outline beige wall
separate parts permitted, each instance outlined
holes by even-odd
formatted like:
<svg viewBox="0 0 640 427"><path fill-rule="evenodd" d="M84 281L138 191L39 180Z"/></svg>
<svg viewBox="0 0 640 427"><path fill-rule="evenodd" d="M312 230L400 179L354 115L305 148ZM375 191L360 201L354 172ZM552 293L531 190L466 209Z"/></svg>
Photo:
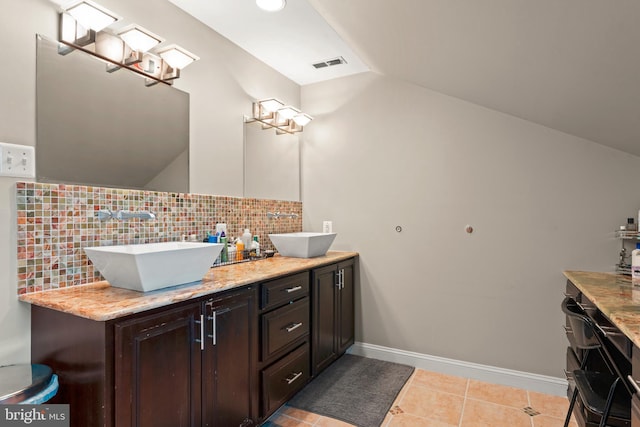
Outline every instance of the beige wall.
<svg viewBox="0 0 640 427"><path fill-rule="evenodd" d="M176 87L190 93L191 109L190 183L192 193L242 196L243 140L243 114L250 114L252 100L274 96L294 105L299 105L300 87L295 84L181 11L165 0L100 0L99 3L126 18L199 55L201 60L184 70L182 78L175 83ZM36 32L51 38L57 38L57 5L46 0L0 0L3 12L0 29L6 48L0 79L0 141L17 144L35 145L35 86ZM4 236L0 245L0 365L29 361L29 308L16 300L16 255L15 218L13 198L16 178L0 178L0 236Z"/></svg>
<svg viewBox="0 0 640 427"><path fill-rule="evenodd" d="M637 184L640 180L640 159L605 147L419 87L370 73L302 87L302 109L316 118L303 134L303 181L304 229L320 231L323 220L331 220L338 235L334 248L361 252L361 286L357 300L357 341L510 369L561 377L566 346L560 309L565 269L612 270L620 243L613 238L615 228L638 211ZM464 231L468 223L475 228L471 236ZM398 224L404 229L400 234L394 230Z"/></svg>

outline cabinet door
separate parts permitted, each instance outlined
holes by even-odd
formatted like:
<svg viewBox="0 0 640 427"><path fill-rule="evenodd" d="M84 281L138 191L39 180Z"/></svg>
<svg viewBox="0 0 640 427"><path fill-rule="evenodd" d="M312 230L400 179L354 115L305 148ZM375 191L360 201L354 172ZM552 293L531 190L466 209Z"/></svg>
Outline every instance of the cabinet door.
<svg viewBox="0 0 640 427"><path fill-rule="evenodd" d="M255 309L255 289L249 288L205 303L206 335L203 384L204 395L203 400L203 426L218 427L231 427L253 425L254 412L257 405L258 386L254 382L256 377L255 366L257 347L255 343L257 320Z"/></svg>
<svg viewBox="0 0 640 427"><path fill-rule="evenodd" d="M329 266L316 269L312 271L313 299L312 303L313 311L312 354L312 365L313 375L315 376L337 358L336 337L336 324L337 272L336 264Z"/></svg>
<svg viewBox="0 0 640 427"><path fill-rule="evenodd" d="M341 285L338 292L338 305L337 340L338 354L341 355L354 343L354 259L338 264L338 271L340 275Z"/></svg>
<svg viewBox="0 0 640 427"><path fill-rule="evenodd" d="M115 348L116 352L115 369L115 424L119 427L200 426L201 388L201 345L195 341L200 339L200 325L195 323L200 320L200 303L116 323L115 328Z"/></svg>

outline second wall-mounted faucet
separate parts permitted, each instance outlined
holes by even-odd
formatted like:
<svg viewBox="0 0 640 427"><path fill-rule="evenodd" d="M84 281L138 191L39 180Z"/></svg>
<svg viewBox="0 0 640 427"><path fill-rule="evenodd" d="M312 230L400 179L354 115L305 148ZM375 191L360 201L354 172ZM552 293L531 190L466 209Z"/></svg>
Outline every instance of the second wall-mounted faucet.
<svg viewBox="0 0 640 427"><path fill-rule="evenodd" d="M119 220L124 221L134 218L145 220L153 220L157 218L155 214L151 212L147 211L141 211L135 212L127 210L120 210L113 212L108 209L101 209L94 215L101 221L106 221L110 219L115 219Z"/></svg>
<svg viewBox="0 0 640 427"><path fill-rule="evenodd" d="M293 213L288 213L290 214L285 213L275 212L276 213L268 212L267 213L267 218L271 219L288 218L297 218L299 214Z"/></svg>

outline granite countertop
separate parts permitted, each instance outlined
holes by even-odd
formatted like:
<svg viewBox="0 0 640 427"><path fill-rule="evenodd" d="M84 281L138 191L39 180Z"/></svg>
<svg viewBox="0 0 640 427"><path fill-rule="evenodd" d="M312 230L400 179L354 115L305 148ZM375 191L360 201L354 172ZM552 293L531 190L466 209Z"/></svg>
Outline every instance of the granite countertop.
<svg viewBox="0 0 640 427"><path fill-rule="evenodd" d="M612 273L587 272L583 271L565 271L564 275L619 329L637 346L640 347L640 286L633 286L629 277Z"/></svg>
<svg viewBox="0 0 640 427"><path fill-rule="evenodd" d="M19 300L31 304L98 321L105 321L156 308L259 282L337 262L358 256L358 252L348 252L330 251L324 256L307 259L284 257L277 256L261 260L211 268L201 282L182 285L144 293L113 287L105 281L59 289L20 295Z"/></svg>

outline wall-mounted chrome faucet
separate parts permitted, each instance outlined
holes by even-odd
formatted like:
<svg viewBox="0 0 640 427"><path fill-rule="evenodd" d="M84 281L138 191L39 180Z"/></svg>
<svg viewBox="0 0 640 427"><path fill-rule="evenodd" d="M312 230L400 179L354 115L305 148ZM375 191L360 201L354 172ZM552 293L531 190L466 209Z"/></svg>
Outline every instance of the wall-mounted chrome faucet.
<svg viewBox="0 0 640 427"><path fill-rule="evenodd" d="M118 210L115 215L115 218L119 220L125 220L125 221L130 219L135 218L146 220L152 220L156 219L156 215L154 213L147 211L140 211L136 212L125 210Z"/></svg>
<svg viewBox="0 0 640 427"><path fill-rule="evenodd" d="M101 209L94 215L101 221L106 221L110 219L115 219L119 220L124 221L134 218L145 220L152 220L157 218L155 214L151 212L147 211L141 211L135 212L127 210L120 210L113 212L108 209Z"/></svg>
<svg viewBox="0 0 640 427"><path fill-rule="evenodd" d="M299 214L293 213L288 213L290 214L285 213L275 212L276 213L268 212L267 213L267 218L271 219L288 218L297 218Z"/></svg>

